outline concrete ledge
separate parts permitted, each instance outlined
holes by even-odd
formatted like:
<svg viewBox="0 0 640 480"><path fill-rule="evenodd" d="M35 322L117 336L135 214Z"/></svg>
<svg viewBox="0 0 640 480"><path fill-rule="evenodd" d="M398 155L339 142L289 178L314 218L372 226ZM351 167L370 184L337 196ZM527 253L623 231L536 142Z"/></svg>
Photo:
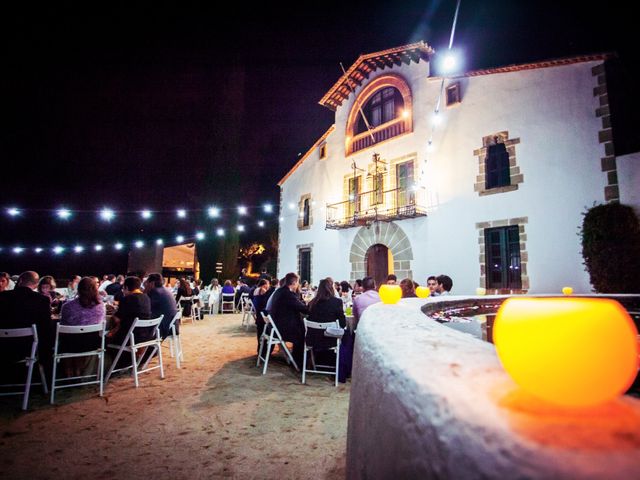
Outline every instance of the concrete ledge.
<svg viewBox="0 0 640 480"><path fill-rule="evenodd" d="M502 369L493 346L430 320L419 309L430 300L405 299L398 305L375 304L366 310L358 327L354 361L349 413L347 452L347 477L351 479L472 478L568 478L636 478L640 469L640 400L626 396L596 409L572 411L542 403L519 389Z"/></svg>

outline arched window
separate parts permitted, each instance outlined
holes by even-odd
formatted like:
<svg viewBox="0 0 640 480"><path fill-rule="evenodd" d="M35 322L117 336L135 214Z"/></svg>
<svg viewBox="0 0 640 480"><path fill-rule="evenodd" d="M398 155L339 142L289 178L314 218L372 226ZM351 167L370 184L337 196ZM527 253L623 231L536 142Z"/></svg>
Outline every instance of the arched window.
<svg viewBox="0 0 640 480"><path fill-rule="evenodd" d="M394 87L387 87L381 89L371 96L365 105L362 110L367 119L371 129L395 119L402 115L402 111L404 107L404 101L401 92ZM367 127L361 115L359 115L355 134L359 134L367 131Z"/></svg>

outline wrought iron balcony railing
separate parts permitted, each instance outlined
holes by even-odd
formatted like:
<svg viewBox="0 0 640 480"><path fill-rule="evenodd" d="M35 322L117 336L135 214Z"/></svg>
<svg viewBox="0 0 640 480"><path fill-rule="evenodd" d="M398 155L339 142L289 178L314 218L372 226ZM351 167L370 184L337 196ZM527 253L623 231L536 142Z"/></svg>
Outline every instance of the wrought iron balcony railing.
<svg viewBox="0 0 640 480"><path fill-rule="evenodd" d="M376 221L389 221L426 216L427 212L426 208L418 205L416 201L419 196L419 192L412 189L394 189L385 191L371 191L362 193L344 201L327 205L326 216L326 229L342 229L369 225Z"/></svg>
<svg viewBox="0 0 640 480"><path fill-rule="evenodd" d="M402 134L407 131L406 119L400 117L372 129L370 133L367 131L354 136L349 145L347 154L351 154Z"/></svg>

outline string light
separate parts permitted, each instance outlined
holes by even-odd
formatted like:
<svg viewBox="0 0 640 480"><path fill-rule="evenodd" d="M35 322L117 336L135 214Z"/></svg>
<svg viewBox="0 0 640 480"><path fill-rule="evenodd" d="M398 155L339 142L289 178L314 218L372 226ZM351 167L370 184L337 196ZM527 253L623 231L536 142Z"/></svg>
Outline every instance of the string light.
<svg viewBox="0 0 640 480"><path fill-rule="evenodd" d="M196 239L199 240L204 240L205 238L205 234L202 232L197 232L196 235Z"/></svg>
<svg viewBox="0 0 640 480"><path fill-rule="evenodd" d="M159 238L157 239L156 240L156 245L163 245L164 241L163 243L163 239Z"/></svg>
<svg viewBox="0 0 640 480"><path fill-rule="evenodd" d="M122 243L119 242L115 244L114 247L117 250L122 250L124 246Z"/></svg>
<svg viewBox="0 0 640 480"><path fill-rule="evenodd" d="M22 247L16 246L18 247L14 247L13 250L14 253L19 254L23 252L24 250L24 248Z"/></svg>
<svg viewBox="0 0 640 480"><path fill-rule="evenodd" d="M183 235L179 235L177 236L176 237L176 241L179 243L184 243L185 237Z"/></svg>
<svg viewBox="0 0 640 480"><path fill-rule="evenodd" d="M211 218L216 218L220 216L220 209L212 206L208 208L208 216Z"/></svg>
<svg viewBox="0 0 640 480"><path fill-rule="evenodd" d="M98 252L102 251L103 250L103 246L101 244L97 244L94 246L94 250Z"/></svg>
<svg viewBox="0 0 640 480"><path fill-rule="evenodd" d="M146 209L141 212L141 217L144 219L149 219L152 217L152 213L150 210Z"/></svg>
<svg viewBox="0 0 640 480"><path fill-rule="evenodd" d="M216 235L220 237L224 236L225 234L225 230L222 228L218 228L216 231Z"/></svg>
<svg viewBox="0 0 640 480"><path fill-rule="evenodd" d="M64 251L65 250L64 247L58 245L53 248L53 253L57 255L62 254Z"/></svg>
<svg viewBox="0 0 640 480"><path fill-rule="evenodd" d="M270 204L265 204L263 207L264 212L267 213L272 213L273 211L273 206Z"/></svg>
<svg viewBox="0 0 640 480"><path fill-rule="evenodd" d="M74 252L77 253L82 253L84 251L84 247L80 245L76 245L74 248Z"/></svg>
<svg viewBox="0 0 640 480"><path fill-rule="evenodd" d="M143 247L144 246L144 242L140 240L136 241L134 245L135 245L135 247L139 249Z"/></svg>
<svg viewBox="0 0 640 480"><path fill-rule="evenodd" d="M40 247L36 247L34 250L36 254L38 254L42 252L43 250L44 249Z"/></svg>
<svg viewBox="0 0 640 480"><path fill-rule="evenodd" d="M186 218L187 214L186 210L184 209L179 209L178 211L177 209L177 214L178 218Z"/></svg>
<svg viewBox="0 0 640 480"><path fill-rule="evenodd" d="M245 229L244 225L238 225L237 228L238 232L244 232L245 230Z"/></svg>
<svg viewBox="0 0 640 480"><path fill-rule="evenodd" d="M11 216L14 217L20 215L21 211L17 208L13 207L7 209L7 213Z"/></svg>
<svg viewBox="0 0 640 480"><path fill-rule="evenodd" d="M238 209L238 214L241 215L247 215L248 212L247 207L243 206L239 206Z"/></svg>
<svg viewBox="0 0 640 480"><path fill-rule="evenodd" d="M106 221L110 221L115 217L115 213L112 209L106 208L104 208L100 213L100 218L101 218Z"/></svg>
<svg viewBox="0 0 640 480"><path fill-rule="evenodd" d="M262 221L258 221L258 226L262 228L263 227L265 226L265 222L261 220Z"/></svg>
<svg viewBox="0 0 640 480"><path fill-rule="evenodd" d="M61 208L56 211L58 217L63 220L67 220L72 216L71 211L65 208Z"/></svg>

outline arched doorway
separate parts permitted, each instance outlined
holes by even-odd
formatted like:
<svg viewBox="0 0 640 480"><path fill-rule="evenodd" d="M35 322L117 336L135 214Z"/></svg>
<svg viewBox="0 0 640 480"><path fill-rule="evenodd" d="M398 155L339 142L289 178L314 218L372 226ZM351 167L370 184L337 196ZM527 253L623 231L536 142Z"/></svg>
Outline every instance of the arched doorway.
<svg viewBox="0 0 640 480"><path fill-rule="evenodd" d="M387 246L380 244L375 244L368 248L365 256L366 260L366 276L372 276L375 280L377 285L384 284L389 273L389 263L390 252ZM393 262L391 260L391 266L393 266Z"/></svg>

